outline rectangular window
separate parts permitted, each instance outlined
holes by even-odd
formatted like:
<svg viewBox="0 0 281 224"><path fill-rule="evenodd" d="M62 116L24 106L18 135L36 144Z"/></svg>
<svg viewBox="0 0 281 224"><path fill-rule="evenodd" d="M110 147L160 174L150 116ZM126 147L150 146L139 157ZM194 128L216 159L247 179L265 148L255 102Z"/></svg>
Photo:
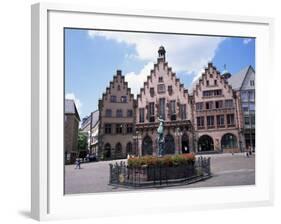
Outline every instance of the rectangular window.
<svg viewBox="0 0 281 224"><path fill-rule="evenodd" d="M115 102L113 103L117 102L117 97L115 95L111 95L110 98L110 102Z"/></svg>
<svg viewBox="0 0 281 224"><path fill-rule="evenodd" d="M153 97L155 93L154 90L154 88L150 88L150 96Z"/></svg>
<svg viewBox="0 0 281 224"><path fill-rule="evenodd" d="M223 102L221 99L220 101L216 101L215 104L216 109L222 108L223 106Z"/></svg>
<svg viewBox="0 0 281 224"><path fill-rule="evenodd" d="M255 99L255 91L249 91L249 99L250 101L254 101Z"/></svg>
<svg viewBox="0 0 281 224"><path fill-rule="evenodd" d="M216 116L217 122L217 126L219 127L223 127L224 125L224 115L218 115Z"/></svg>
<svg viewBox="0 0 281 224"><path fill-rule="evenodd" d="M159 102L160 106L160 114L161 118L165 120L165 98L160 98Z"/></svg>
<svg viewBox="0 0 281 224"><path fill-rule="evenodd" d="M127 110L127 117L133 117L133 110Z"/></svg>
<svg viewBox="0 0 281 224"><path fill-rule="evenodd" d="M203 102L199 102L201 103L196 103L196 111L202 111L203 109L203 104L204 106Z"/></svg>
<svg viewBox="0 0 281 224"><path fill-rule="evenodd" d="M140 108L139 111L139 122L142 123L144 122L144 108Z"/></svg>
<svg viewBox="0 0 281 224"><path fill-rule="evenodd" d="M104 130L105 134L111 134L111 130L112 126L111 124L105 124L105 129Z"/></svg>
<svg viewBox="0 0 281 224"><path fill-rule="evenodd" d="M214 116L207 116L207 124L208 128L210 128L214 127Z"/></svg>
<svg viewBox="0 0 281 224"><path fill-rule="evenodd" d="M161 93L159 94L164 93L165 93L165 84L158 84L157 89L158 93Z"/></svg>
<svg viewBox="0 0 281 224"><path fill-rule="evenodd" d="M207 86L209 86L209 80L207 80L206 83Z"/></svg>
<svg viewBox="0 0 281 224"><path fill-rule="evenodd" d="M170 102L170 110L171 120L176 120L176 102L177 101L173 100L171 101Z"/></svg>
<svg viewBox="0 0 281 224"><path fill-rule="evenodd" d="M116 117L123 117L123 111L121 109L117 109L116 113Z"/></svg>
<svg viewBox="0 0 281 224"><path fill-rule="evenodd" d="M180 116L182 120L186 119L186 104L181 104L180 107Z"/></svg>
<svg viewBox="0 0 281 224"><path fill-rule="evenodd" d="M221 96L222 94L222 90L220 89L216 90L214 90L214 96Z"/></svg>
<svg viewBox="0 0 281 224"><path fill-rule="evenodd" d="M255 111L255 103L251 103L253 102L249 103L249 110L251 111Z"/></svg>
<svg viewBox="0 0 281 224"><path fill-rule="evenodd" d="M112 110L110 109L106 109L106 115L105 113L106 117L112 117Z"/></svg>
<svg viewBox="0 0 281 224"><path fill-rule="evenodd" d="M150 102L149 104L148 111L149 118L149 122L155 122L155 106L154 102Z"/></svg>
<svg viewBox="0 0 281 224"><path fill-rule="evenodd" d="M199 129L202 128L200 129L204 128L204 117L202 116L198 117L197 118L197 128Z"/></svg>
<svg viewBox="0 0 281 224"><path fill-rule="evenodd" d="M126 131L127 129L127 134L129 134L133 133L133 124L127 124L127 126Z"/></svg>
<svg viewBox="0 0 281 224"><path fill-rule="evenodd" d="M172 86L168 86L168 93L171 95L173 92Z"/></svg>
<svg viewBox="0 0 281 224"><path fill-rule="evenodd" d="M254 86L255 85L255 81L254 80L250 80L250 86Z"/></svg>
<svg viewBox="0 0 281 224"><path fill-rule="evenodd" d="M161 82L163 82L163 77L159 77L158 81Z"/></svg>
<svg viewBox="0 0 281 224"><path fill-rule="evenodd" d="M255 115L252 115L251 118L251 124L254 125L255 125Z"/></svg>
<svg viewBox="0 0 281 224"><path fill-rule="evenodd" d="M227 114L227 125L230 126L234 126L235 124L234 118L234 114Z"/></svg>
<svg viewBox="0 0 281 224"><path fill-rule="evenodd" d="M243 102L248 101L248 92L247 91L243 91L241 94L241 97L242 101L245 101Z"/></svg>
<svg viewBox="0 0 281 224"><path fill-rule="evenodd" d="M249 125L250 123L249 118L250 117L246 116L244 118L244 123L245 125Z"/></svg>
<svg viewBox="0 0 281 224"><path fill-rule="evenodd" d="M122 126L123 128L122 124L116 124L116 134L122 134Z"/></svg>
<svg viewBox="0 0 281 224"><path fill-rule="evenodd" d="M246 102L247 103L243 102L242 105L242 109L245 113L246 112L249 110L248 103Z"/></svg>
<svg viewBox="0 0 281 224"><path fill-rule="evenodd" d="M121 96L121 102L123 103L127 103L127 96Z"/></svg>
<svg viewBox="0 0 281 224"><path fill-rule="evenodd" d="M229 100L225 100L225 108L233 108L233 100L231 99Z"/></svg>
<svg viewBox="0 0 281 224"><path fill-rule="evenodd" d="M206 108L205 106L206 110L210 110L213 109L213 102L211 101L207 102L206 103Z"/></svg>
<svg viewBox="0 0 281 224"><path fill-rule="evenodd" d="M213 96L213 93L215 93L211 90L207 90L209 91L203 91L203 96L205 97L209 97Z"/></svg>
<svg viewBox="0 0 281 224"><path fill-rule="evenodd" d="M217 80L214 80L214 85L217 85Z"/></svg>

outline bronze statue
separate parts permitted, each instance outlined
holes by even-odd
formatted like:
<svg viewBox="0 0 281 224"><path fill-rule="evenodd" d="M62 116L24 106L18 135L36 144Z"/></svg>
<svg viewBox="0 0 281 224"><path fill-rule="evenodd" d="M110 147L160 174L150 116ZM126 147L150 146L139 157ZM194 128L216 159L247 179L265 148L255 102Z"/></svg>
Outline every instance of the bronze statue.
<svg viewBox="0 0 281 224"><path fill-rule="evenodd" d="M160 116L160 118L158 117L159 122L160 122L159 126L157 130L158 136L158 154L160 157L163 156L164 152L164 121Z"/></svg>

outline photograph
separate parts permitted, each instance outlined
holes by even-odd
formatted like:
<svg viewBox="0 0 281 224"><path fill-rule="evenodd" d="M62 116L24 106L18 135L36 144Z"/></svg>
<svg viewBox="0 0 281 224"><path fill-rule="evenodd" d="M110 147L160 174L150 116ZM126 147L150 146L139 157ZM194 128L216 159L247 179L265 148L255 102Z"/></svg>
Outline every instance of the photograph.
<svg viewBox="0 0 281 224"><path fill-rule="evenodd" d="M256 185L255 169L255 94L256 38L247 36L204 35L193 33L173 33L121 30L92 29L69 27L65 27L63 33L64 57L64 140L63 156L64 176L64 194L73 194L96 193L173 189Z"/></svg>

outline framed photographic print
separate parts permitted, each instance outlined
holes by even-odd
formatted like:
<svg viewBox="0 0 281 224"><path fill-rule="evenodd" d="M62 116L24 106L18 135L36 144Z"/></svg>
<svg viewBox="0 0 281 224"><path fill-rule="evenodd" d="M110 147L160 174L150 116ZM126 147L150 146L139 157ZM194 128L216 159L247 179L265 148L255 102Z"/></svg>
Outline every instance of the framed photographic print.
<svg viewBox="0 0 281 224"><path fill-rule="evenodd" d="M39 220L63 218L94 217L148 213L183 211L194 209L254 206L271 204L273 199L272 150L269 134L265 131L270 124L266 118L270 113L265 93L270 84L267 74L271 72L272 27L273 19L239 16L233 16L178 12L97 9L89 7L40 3L32 6L32 206L32 217Z"/></svg>

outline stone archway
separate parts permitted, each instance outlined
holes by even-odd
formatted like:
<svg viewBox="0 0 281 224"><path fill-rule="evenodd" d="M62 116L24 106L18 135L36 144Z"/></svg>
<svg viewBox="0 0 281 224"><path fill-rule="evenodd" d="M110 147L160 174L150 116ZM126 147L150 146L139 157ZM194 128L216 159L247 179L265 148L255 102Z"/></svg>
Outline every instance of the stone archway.
<svg viewBox="0 0 281 224"><path fill-rule="evenodd" d="M142 142L142 156L147 155L152 155L153 153L153 142L150 136L146 135L148 136L145 136Z"/></svg>
<svg viewBox="0 0 281 224"><path fill-rule="evenodd" d="M221 146L222 150L226 149L230 149L237 148L237 138L234 134L230 133L227 133L223 135L221 141Z"/></svg>
<svg viewBox="0 0 281 224"><path fill-rule="evenodd" d="M203 152L214 151L214 143L212 137L211 137L208 135L204 135L200 137L198 141L198 152Z"/></svg>
<svg viewBox="0 0 281 224"><path fill-rule="evenodd" d="M181 143L182 153L188 153L190 152L189 143L189 138L187 134L188 133L184 133L182 136Z"/></svg>
<svg viewBox="0 0 281 224"><path fill-rule="evenodd" d="M106 143L104 147L104 150L103 155L105 159L107 159L111 157L111 145L108 143Z"/></svg>
<svg viewBox="0 0 281 224"><path fill-rule="evenodd" d="M122 144L119 142L118 142L115 147L115 157L118 158L122 158L123 154L122 153Z"/></svg>
<svg viewBox="0 0 281 224"><path fill-rule="evenodd" d="M126 154L129 155L127 154L132 155L133 153L133 147L131 142L128 142L126 146Z"/></svg>
<svg viewBox="0 0 281 224"><path fill-rule="evenodd" d="M164 142L165 140L164 150L164 154L175 154L175 143L174 138L171 134L167 134L165 137Z"/></svg>

